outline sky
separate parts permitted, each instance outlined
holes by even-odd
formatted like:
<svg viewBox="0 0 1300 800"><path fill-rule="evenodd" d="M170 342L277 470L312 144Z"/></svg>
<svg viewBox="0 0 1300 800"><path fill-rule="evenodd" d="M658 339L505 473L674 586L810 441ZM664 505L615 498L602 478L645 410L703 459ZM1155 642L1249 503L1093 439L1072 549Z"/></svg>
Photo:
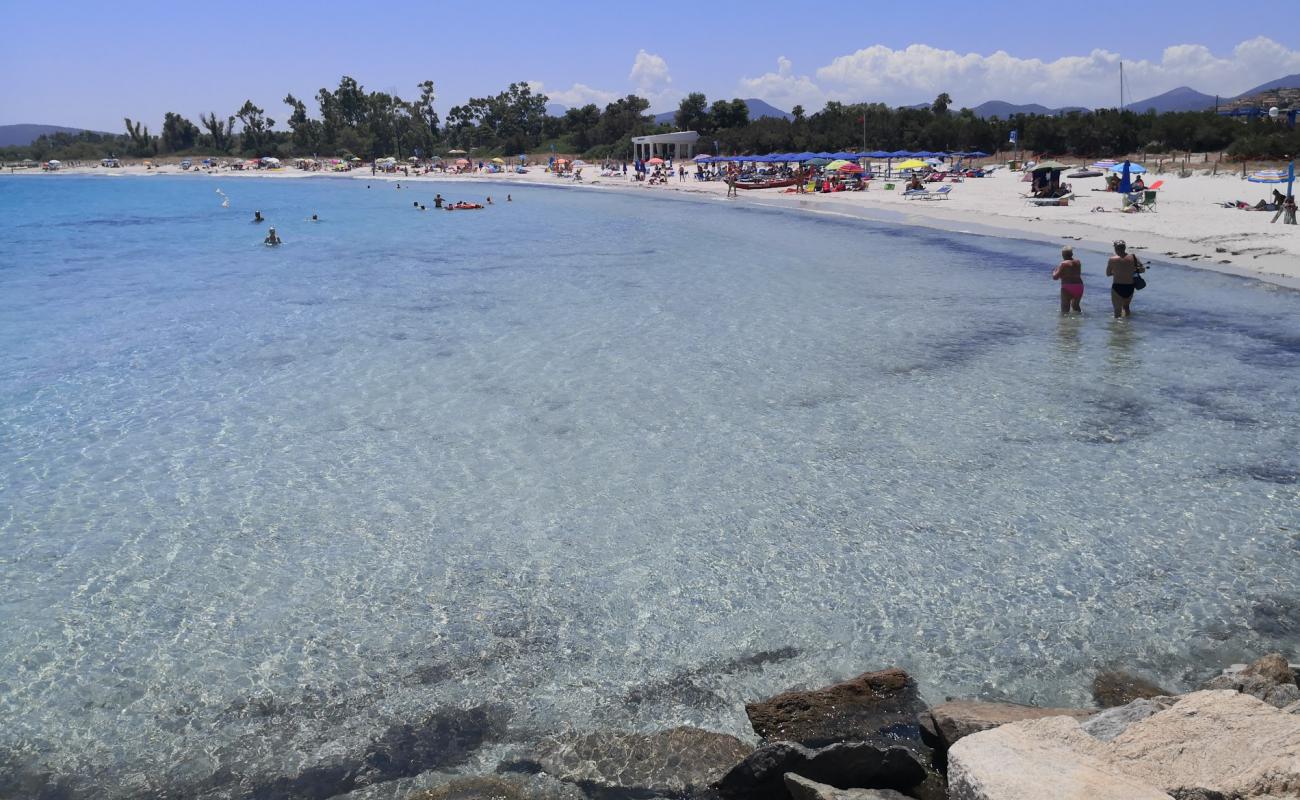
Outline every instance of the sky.
<svg viewBox="0 0 1300 800"><path fill-rule="evenodd" d="M811 113L830 100L900 104L928 102L945 90L959 108L993 100L1050 105L1115 105L1122 59L1130 98L1142 99L1182 85L1229 97L1270 79L1300 72L1300 32L1294 0L1257 0L1239 5L1199 0L1094 1L1086 3L931 0L927 3L828 0L810 4L758 0L663 6L681 17L654 12L655 4L499 1L489 4L394 0L375 5L327 0L207 6L182 3L0 0L4 33L0 62L0 124L45 123L120 132L126 116L158 129L167 110L196 119L209 110L226 117L250 98L283 127L286 93L307 100L348 74L368 88L415 98L420 80L434 80L440 113L472 96L493 95L515 81L526 81L561 105L603 104L632 92L650 98L653 112L671 110L687 92L702 91L710 98L758 97L786 111L800 103Z"/></svg>

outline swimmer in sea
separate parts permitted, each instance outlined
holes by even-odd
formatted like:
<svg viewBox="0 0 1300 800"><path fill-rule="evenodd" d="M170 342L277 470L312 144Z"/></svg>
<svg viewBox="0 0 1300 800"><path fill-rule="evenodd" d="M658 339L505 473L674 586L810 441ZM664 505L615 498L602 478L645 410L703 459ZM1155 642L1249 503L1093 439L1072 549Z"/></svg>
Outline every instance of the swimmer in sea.
<svg viewBox="0 0 1300 800"><path fill-rule="evenodd" d="M492 205L493 203L492 199L489 195L486 199L486 204L488 205Z"/></svg>
<svg viewBox="0 0 1300 800"><path fill-rule="evenodd" d="M1075 258L1072 247L1066 246L1061 249L1061 261L1053 271L1052 278L1061 282L1060 301L1061 315L1067 315L1072 310L1077 313L1082 313L1080 303L1084 290L1081 271L1081 262Z"/></svg>
<svg viewBox="0 0 1300 800"><path fill-rule="evenodd" d="M435 209L439 209L443 208L444 200L440 193L439 193L435 195L434 202Z"/></svg>
<svg viewBox="0 0 1300 800"><path fill-rule="evenodd" d="M276 246L283 244L274 227L271 227L263 243L268 246Z"/></svg>
<svg viewBox="0 0 1300 800"><path fill-rule="evenodd" d="M314 222L318 222L319 220L318 216L317 214L313 214L310 220L310 221Z"/></svg>
<svg viewBox="0 0 1300 800"><path fill-rule="evenodd" d="M264 218L260 211L261 210L257 210L252 221L254 223L260 223L264 221Z"/></svg>
<svg viewBox="0 0 1300 800"><path fill-rule="evenodd" d="M1115 318L1131 316L1130 305L1135 289L1135 277L1146 270L1134 254L1126 254L1126 243L1122 240L1115 240L1114 245L1115 255L1109 258L1106 268L1105 274L1113 278L1111 299Z"/></svg>
<svg viewBox="0 0 1300 800"><path fill-rule="evenodd" d="M512 202L512 197L509 193L507 196L507 202Z"/></svg>

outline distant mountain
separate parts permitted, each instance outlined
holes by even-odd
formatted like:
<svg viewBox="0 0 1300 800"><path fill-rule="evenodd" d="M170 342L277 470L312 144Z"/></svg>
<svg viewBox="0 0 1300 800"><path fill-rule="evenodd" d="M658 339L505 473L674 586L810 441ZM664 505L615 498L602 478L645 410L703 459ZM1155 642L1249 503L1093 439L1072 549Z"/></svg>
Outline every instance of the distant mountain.
<svg viewBox="0 0 1300 800"><path fill-rule="evenodd" d="M1039 104L1013 104L1008 102L995 100L986 102L974 107L972 110L976 116L981 118L998 117L1002 119L1006 119L1017 114L1027 114L1050 115L1056 113L1056 110Z"/></svg>
<svg viewBox="0 0 1300 800"><path fill-rule="evenodd" d="M76 134L85 129L53 125L35 124L15 124L11 125L0 125L0 147L9 146L24 146L29 145L42 135L61 133Z"/></svg>
<svg viewBox="0 0 1300 800"><path fill-rule="evenodd" d="M1143 100L1131 102L1126 105L1127 109L1141 113L1154 109L1158 113L1198 111L1209 109L1215 106L1216 98L1212 95L1205 94L1185 86L1182 86L1156 96Z"/></svg>
<svg viewBox="0 0 1300 800"><path fill-rule="evenodd" d="M1279 78L1260 85L1244 92L1237 96L1241 98L1279 89L1294 88L1300 88L1300 73Z"/></svg>
<svg viewBox="0 0 1300 800"><path fill-rule="evenodd" d="M793 121L793 115L777 108L760 99L754 98L744 99L749 112L749 116L751 120L769 117L775 117ZM674 124L676 110L656 113L653 117L655 124Z"/></svg>

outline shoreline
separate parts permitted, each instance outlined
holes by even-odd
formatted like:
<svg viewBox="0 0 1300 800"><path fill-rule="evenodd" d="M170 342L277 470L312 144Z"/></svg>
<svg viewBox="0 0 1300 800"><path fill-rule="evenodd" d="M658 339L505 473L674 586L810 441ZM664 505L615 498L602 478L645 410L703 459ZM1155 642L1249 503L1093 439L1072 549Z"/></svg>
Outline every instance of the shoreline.
<svg viewBox="0 0 1300 800"><path fill-rule="evenodd" d="M757 190L734 199L725 198L726 185L720 182L673 181L654 187L624 179L595 177L582 183L558 179L536 167L526 174L483 174L371 175L360 169L345 173L315 173L290 170L210 173L173 170L164 167L148 171L136 166L112 171L97 167L66 168L59 175L118 177L162 176L203 178L368 180L390 182L471 184L637 192L664 199L733 202L761 208L832 216L840 218L1042 243L1059 247L1067 244L1092 255L1108 257L1113 239L1130 240L1130 249L1142 253L1146 259L1263 282L1300 291L1300 227L1267 223L1272 214L1220 208L1190 208L1204 197L1178 198L1179 205L1162 214L1080 213L1079 207L1022 208L1017 174L1000 171L990 177L953 184L953 197L940 201L904 201L900 194L874 190L830 195L790 194L772 190ZM1263 192L1262 185L1243 184L1238 176L1201 176L1167 179L1177 182L1177 189L1190 188L1189 195L1226 196L1225 192ZM1118 201L1113 195L1098 195L1088 201ZM38 171L12 174L49 175ZM1172 197L1176 187L1166 188ZM1165 230L1182 225L1182 230Z"/></svg>

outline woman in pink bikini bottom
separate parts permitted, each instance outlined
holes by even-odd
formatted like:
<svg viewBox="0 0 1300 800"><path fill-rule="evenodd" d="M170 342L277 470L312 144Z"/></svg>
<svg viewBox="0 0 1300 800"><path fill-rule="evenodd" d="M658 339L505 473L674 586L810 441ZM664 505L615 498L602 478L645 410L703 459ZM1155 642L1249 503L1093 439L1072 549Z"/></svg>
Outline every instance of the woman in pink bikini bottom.
<svg viewBox="0 0 1300 800"><path fill-rule="evenodd" d="M1071 312L1082 313L1080 304L1084 291L1084 285L1082 280L1081 263L1078 259L1074 258L1073 249L1067 246L1062 248L1061 254L1062 260L1053 271L1052 278L1061 282L1060 303L1061 314L1066 315Z"/></svg>

